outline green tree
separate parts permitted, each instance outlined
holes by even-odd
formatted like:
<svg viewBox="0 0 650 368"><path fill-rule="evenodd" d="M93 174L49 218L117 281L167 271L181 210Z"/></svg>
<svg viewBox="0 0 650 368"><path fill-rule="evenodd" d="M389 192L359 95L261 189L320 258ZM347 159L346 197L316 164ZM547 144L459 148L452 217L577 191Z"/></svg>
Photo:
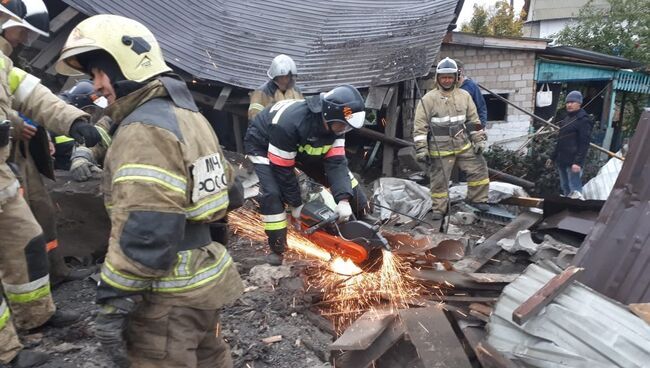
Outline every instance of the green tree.
<svg viewBox="0 0 650 368"><path fill-rule="evenodd" d="M485 7L474 4L472 17L470 21L461 25L461 31L464 32L488 36L500 36L521 37L523 24L526 17L525 12L516 17L514 10L506 0L498 0L493 7Z"/></svg>
<svg viewBox="0 0 650 368"><path fill-rule="evenodd" d="M607 54L619 56L643 63L647 69L650 64L650 0L607 0L609 5L607 9L598 8L593 5L592 0L581 9L576 23L566 27L555 36L557 44L577 47ZM633 94L627 94L625 106L624 129L628 135L632 133L647 101L647 95Z"/></svg>

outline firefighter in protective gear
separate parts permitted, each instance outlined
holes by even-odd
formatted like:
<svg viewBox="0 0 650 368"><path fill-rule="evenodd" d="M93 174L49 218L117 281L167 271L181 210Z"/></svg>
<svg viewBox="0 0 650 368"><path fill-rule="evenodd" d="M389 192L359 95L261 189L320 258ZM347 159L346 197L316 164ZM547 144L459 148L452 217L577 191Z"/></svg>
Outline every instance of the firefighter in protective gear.
<svg viewBox="0 0 650 368"><path fill-rule="evenodd" d="M248 115L249 122L263 109L272 105L279 101L290 99L303 99L303 95L295 84L295 79L297 75L297 68L293 59L287 55L281 54L274 58L267 72L267 76L271 79L251 93Z"/></svg>
<svg viewBox="0 0 650 368"><path fill-rule="evenodd" d="M277 265L282 263L282 256L286 246L287 226L287 218L285 212L285 204L289 206L294 221L299 217L302 203L298 181L293 168L297 167L311 177L329 187L338 205L336 210L342 221L353 212L362 218L368 204L365 195L354 177L348 168L345 152L345 132L363 127L365 115L363 98L353 86L346 85L335 88L327 93L301 100L289 100L281 101L266 109L256 116L250 124L244 140L246 152L253 164L260 181L260 209L263 216L265 230L272 253L266 259L272 264Z"/></svg>
<svg viewBox="0 0 650 368"><path fill-rule="evenodd" d="M4 145L0 150L0 254L0 277L6 298L0 302L0 363L9 364L15 367L28 367L40 365L49 358L47 354L24 350L16 335L14 325L24 329L35 328L47 322L65 322L67 318L61 318L61 314L55 314L55 308L51 298L45 241L40 227L34 218L25 201L19 194L19 183L6 161L10 154L10 145ZM11 52L11 47L5 39L0 39L0 79L4 93L0 95L0 121L10 118L12 125L23 123L14 110L20 111L39 120L50 119L50 128L58 132L65 133L73 131L82 132L79 128L85 124L86 115L80 112L70 110L47 89L40 84L38 79L13 66L12 62L6 55ZM5 7L16 10L16 1L8 0L0 3L0 14L9 14ZM87 142L93 144L93 137L87 136Z"/></svg>
<svg viewBox="0 0 650 368"><path fill-rule="evenodd" d="M112 141L104 161L104 194L112 225L108 251L97 290L97 301L100 311L96 320L96 335L106 350L119 366L148 367L232 367L228 345L217 335L218 309L239 297L243 291L242 282L230 256L223 245L210 240L209 223L224 217L229 203L228 188L232 174L213 130L199 111L184 81L167 66L155 37L144 25L128 18L112 15L95 15L81 22L73 29L64 46L56 69L66 75L85 73L92 75L95 87L110 103L104 113L112 118L111 135Z"/></svg>
<svg viewBox="0 0 650 368"><path fill-rule="evenodd" d="M416 146L416 154L419 161L429 165L431 195L433 206L434 219L441 219L447 211L448 199L448 181L455 164L466 173L468 182L468 201L481 210L486 210L488 196L489 180L487 165L482 153L486 146L487 138L483 130L473 101L469 93L457 87L458 68L453 59L445 58L439 62L436 68L436 79L437 89L428 92L422 98L416 109L413 135Z"/></svg>
<svg viewBox="0 0 650 368"><path fill-rule="evenodd" d="M44 144L38 139L47 140L45 130L41 127L42 133L38 138L30 137L29 132L37 133L35 125L29 118L23 118L24 122L18 122L20 126L16 127L15 131L21 130L25 134L17 138L10 160L18 167L20 181L23 189L24 197L43 231L47 245L47 250L49 265L50 283L54 285L67 281L84 279L92 274L92 269L78 269L72 270L66 265L58 247L55 207L46 188L36 163L51 161L49 154L43 151L32 151L35 145ZM0 39L0 43L8 42L12 46L18 46L28 40L32 40L40 35L47 36L49 28L49 18L47 10L42 0L23 0L26 8L26 14L21 22L9 21L2 25L4 41ZM68 120L84 115L81 111L70 108ZM4 52L11 53L11 48L5 44Z"/></svg>
<svg viewBox="0 0 650 368"><path fill-rule="evenodd" d="M101 114L105 105L105 99L101 96L95 93L93 84L90 80L84 79L78 81L73 87L59 94L59 96L63 101L80 109L88 113L92 116ZM55 161L54 165L56 169L65 170L70 170L71 162L71 156L75 147L74 139L64 135L54 135L55 150L54 157ZM109 136L103 125L100 125L95 122L95 127L99 132L102 139L100 143L94 147L105 146L108 144L107 140ZM73 178L75 177L73 171Z"/></svg>

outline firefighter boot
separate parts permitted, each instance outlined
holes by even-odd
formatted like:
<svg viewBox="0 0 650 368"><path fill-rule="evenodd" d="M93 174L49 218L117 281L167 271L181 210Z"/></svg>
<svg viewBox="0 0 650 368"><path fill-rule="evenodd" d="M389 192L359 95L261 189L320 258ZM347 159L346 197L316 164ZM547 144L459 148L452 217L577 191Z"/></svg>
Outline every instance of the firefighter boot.
<svg viewBox="0 0 650 368"><path fill-rule="evenodd" d="M62 327L70 325L76 322L80 319L80 314L76 312L72 311L65 311L58 308L55 313L50 318L46 323L46 325L54 327Z"/></svg>
<svg viewBox="0 0 650 368"><path fill-rule="evenodd" d="M20 351L12 361L10 362L9 367L14 368L25 368L36 367L40 366L46 362L49 358L49 354L43 352L32 350L25 350Z"/></svg>

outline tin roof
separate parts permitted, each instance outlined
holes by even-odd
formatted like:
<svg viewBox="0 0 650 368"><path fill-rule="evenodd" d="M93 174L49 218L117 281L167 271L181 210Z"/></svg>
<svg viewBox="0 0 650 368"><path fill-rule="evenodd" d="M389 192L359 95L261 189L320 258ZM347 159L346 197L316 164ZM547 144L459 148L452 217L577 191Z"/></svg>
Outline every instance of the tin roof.
<svg viewBox="0 0 650 368"><path fill-rule="evenodd" d="M600 295L581 283L574 282L556 297L538 313L520 326L513 322L513 311L551 280L555 274L533 263L516 280L505 287L494 309L487 326L488 332L487 341L499 351L527 367L561 368L566 367L645 367L650 356L650 326L633 314L624 306Z"/></svg>
<svg viewBox="0 0 650 368"><path fill-rule="evenodd" d="M646 109L638 123L636 132L630 144L630 150L623 165L622 169L594 227L581 246L574 263L585 269L580 279L588 286L604 294L625 304L650 302L650 227L648 223L650 216L650 163L648 159L650 152L650 109Z"/></svg>
<svg viewBox="0 0 650 368"><path fill-rule="evenodd" d="M362 87L394 83L427 74L436 57L444 36L460 10L458 6L459 0L393 0L387 1L365 0L259 1L243 0L197 1L183 0L162 2L121 0L63 0L87 16L102 13L116 14L135 18L150 28L161 44L169 64L200 79L215 81L248 89L255 89L267 80L266 71L273 57L281 53L291 56L298 66L298 84L304 92L320 92L344 83Z"/></svg>

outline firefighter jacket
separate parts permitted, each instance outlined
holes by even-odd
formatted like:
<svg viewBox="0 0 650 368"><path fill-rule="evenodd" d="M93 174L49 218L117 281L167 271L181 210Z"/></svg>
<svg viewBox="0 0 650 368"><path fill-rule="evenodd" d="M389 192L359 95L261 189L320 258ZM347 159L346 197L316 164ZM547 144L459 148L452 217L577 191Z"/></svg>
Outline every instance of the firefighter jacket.
<svg viewBox="0 0 650 368"><path fill-rule="evenodd" d="M248 111L248 118L250 122L257 114L265 108L270 106L280 101L290 99L303 99L303 96L298 87L294 86L288 89L284 93L280 90L273 80L270 80L256 90L251 93L250 99L250 103Z"/></svg>
<svg viewBox="0 0 650 368"><path fill-rule="evenodd" d="M112 140L104 161L103 192L111 220L111 229L108 252L102 271L97 293L97 304L103 304L106 300L137 294L154 303L203 309L214 309L236 299L242 293L242 282L230 256L223 245L211 241L208 223L224 218L228 205L228 187L233 175L222 152L216 135L208 122L199 112L185 83L176 76L160 76L139 89L117 100L104 111L113 121Z"/></svg>
<svg viewBox="0 0 650 368"><path fill-rule="evenodd" d="M471 148L468 131L481 130L481 125L474 102L469 94L465 91L456 87L450 91L444 91L440 88L427 92L416 108L413 138L416 145L416 152L428 151L431 157L441 157L458 154Z"/></svg>
<svg viewBox="0 0 650 368"><path fill-rule="evenodd" d="M253 163L270 165L282 193L283 201L293 207L302 205L298 181L294 172L294 166L298 163L307 168L310 164L322 162L335 200L349 199L353 196L352 185L345 153L345 138L332 133L325 128L321 112L320 98L316 96L301 100L285 100L265 109L256 116L250 124L245 137L246 152Z"/></svg>
<svg viewBox="0 0 650 368"><path fill-rule="evenodd" d="M0 108L4 113L2 119L10 119L14 128L24 120L17 116L17 111L36 121L42 122L45 128L61 134L67 134L73 122L78 119L90 117L86 113L62 101L47 88L41 84L39 79L18 68L13 67L13 62L5 55L10 55L13 50L8 42L0 36L0 73ZM11 198L17 193L18 185L14 174L6 163L10 150L9 146L0 149L0 204L4 198Z"/></svg>

